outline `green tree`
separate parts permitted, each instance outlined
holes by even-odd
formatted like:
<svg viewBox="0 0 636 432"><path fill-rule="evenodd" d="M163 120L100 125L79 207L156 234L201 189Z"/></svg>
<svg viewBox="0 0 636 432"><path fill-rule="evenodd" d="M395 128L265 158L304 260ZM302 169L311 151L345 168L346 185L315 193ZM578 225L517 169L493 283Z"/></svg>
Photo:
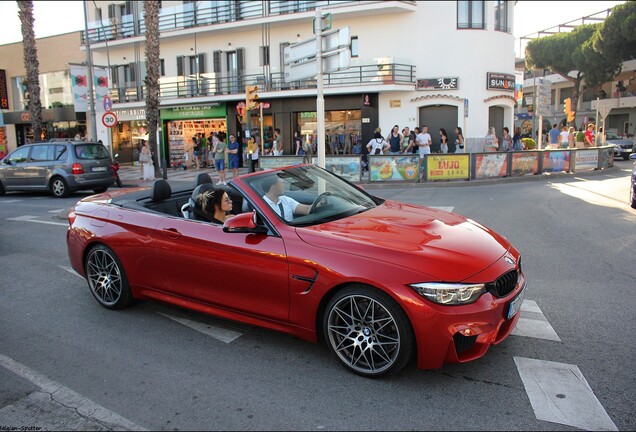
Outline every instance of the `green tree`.
<svg viewBox="0 0 636 432"><path fill-rule="evenodd" d="M636 59L636 1L629 1L614 7L610 15L604 22L602 26L592 38L589 44L594 51L602 55L608 60L619 64L627 60Z"/></svg>
<svg viewBox="0 0 636 432"><path fill-rule="evenodd" d="M28 95L28 109L35 143L41 140L42 126L42 108L40 96L39 69L39 64L34 29L33 2L29 0L26 1L16 1L19 9L18 15L21 22L21 28L23 40L23 54L26 73L26 83Z"/></svg>
<svg viewBox="0 0 636 432"><path fill-rule="evenodd" d="M161 173L157 150L158 146L157 139L157 130L159 118L159 98L160 90L159 86L160 68L160 50L158 21L159 15L159 2L153 1L145 1L144 5L146 30L145 35L146 39L145 50L147 74L145 78L146 90L146 117L148 128L148 136L151 149L153 153L153 159L155 170L155 176L160 177Z"/></svg>

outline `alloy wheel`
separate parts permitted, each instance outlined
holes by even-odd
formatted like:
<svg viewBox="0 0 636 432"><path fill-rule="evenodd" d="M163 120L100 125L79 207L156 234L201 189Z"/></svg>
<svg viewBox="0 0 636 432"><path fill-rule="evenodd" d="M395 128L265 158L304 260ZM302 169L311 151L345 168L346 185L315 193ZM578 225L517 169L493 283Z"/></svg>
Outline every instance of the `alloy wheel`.
<svg viewBox="0 0 636 432"><path fill-rule="evenodd" d="M105 307L115 307L122 296L124 289L124 283L120 269L113 255L107 250L100 248L96 248L90 253L87 259L86 269L88 283L91 290L98 301Z"/></svg>

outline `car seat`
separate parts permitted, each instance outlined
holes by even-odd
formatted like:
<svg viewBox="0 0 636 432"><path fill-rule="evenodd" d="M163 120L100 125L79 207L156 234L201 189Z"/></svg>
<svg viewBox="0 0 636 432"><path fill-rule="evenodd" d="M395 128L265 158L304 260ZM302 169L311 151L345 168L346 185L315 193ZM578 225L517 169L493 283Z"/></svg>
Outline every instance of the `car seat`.
<svg viewBox="0 0 636 432"><path fill-rule="evenodd" d="M183 217L187 219L207 221L207 222L211 222L212 216L203 211L197 199L198 195L203 193L209 190L216 190L211 182L209 183L203 183L197 186L193 191L187 203L182 206L181 210Z"/></svg>

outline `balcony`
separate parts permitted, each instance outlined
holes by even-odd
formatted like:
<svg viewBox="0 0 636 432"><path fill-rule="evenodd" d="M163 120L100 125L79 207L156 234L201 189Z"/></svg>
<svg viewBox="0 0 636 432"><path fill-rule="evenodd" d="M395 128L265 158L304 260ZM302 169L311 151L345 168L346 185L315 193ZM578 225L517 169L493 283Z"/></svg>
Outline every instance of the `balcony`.
<svg viewBox="0 0 636 432"><path fill-rule="evenodd" d="M259 92L274 92L290 90L311 90L317 87L316 79L303 80L286 83L282 72L273 72L269 75L261 74L246 74L239 76L228 76L222 73L207 73L195 75L172 77L160 77L160 99L164 100L186 98L213 97L230 100L244 97L245 85L259 85ZM323 82L326 89L360 87L364 86L366 92L370 86L383 86L392 85L392 90L399 89L410 90L414 88L416 71L414 65L391 63L353 66L346 70L323 75ZM111 89L110 95L114 103L140 102L145 100L145 86L128 85Z"/></svg>
<svg viewBox="0 0 636 432"><path fill-rule="evenodd" d="M305 20L312 15L316 8L321 7L324 13L329 12L343 17L415 11L417 7L416 1L344 1L340 0L306 1L273 1L264 1L234 2L236 1L218 2L203 1L162 8L159 15L159 30L163 37L170 34L179 35L180 31L197 29L215 30L225 28L234 29L238 26L259 25L263 23L282 22L288 23L295 18ZM81 31L81 44L85 45L87 35L91 44L97 44L109 41L123 40L144 35L146 30L142 5L138 20L131 13L120 18L105 19L88 23L88 32Z"/></svg>

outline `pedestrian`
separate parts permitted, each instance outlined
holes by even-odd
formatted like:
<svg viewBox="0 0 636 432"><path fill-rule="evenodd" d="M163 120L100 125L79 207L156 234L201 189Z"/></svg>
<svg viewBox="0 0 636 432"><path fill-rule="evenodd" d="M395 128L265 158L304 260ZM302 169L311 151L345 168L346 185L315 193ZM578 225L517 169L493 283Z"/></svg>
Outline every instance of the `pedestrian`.
<svg viewBox="0 0 636 432"><path fill-rule="evenodd" d="M508 127L504 127L502 136L501 145L499 149L499 151L507 152L508 151L512 150L512 140L510 136L509 129Z"/></svg>
<svg viewBox="0 0 636 432"><path fill-rule="evenodd" d="M445 129L440 127L439 131L440 137L440 147L441 153L445 154L449 152L448 141L448 135Z"/></svg>
<svg viewBox="0 0 636 432"><path fill-rule="evenodd" d="M402 140L401 153L407 153L407 149L409 148L410 142L410 128L408 127L404 127L401 132L402 136Z"/></svg>
<svg viewBox="0 0 636 432"><path fill-rule="evenodd" d="M411 131L411 136L409 139L409 144L405 152L405 153L409 154L407 153L417 154L419 149L416 142L417 137L420 133L420 129L419 127L415 127L413 131Z"/></svg>
<svg viewBox="0 0 636 432"><path fill-rule="evenodd" d="M557 127L557 124L553 124L552 128L549 132L549 143L552 149L553 148L557 148L559 144L559 135L560 133Z"/></svg>
<svg viewBox="0 0 636 432"><path fill-rule="evenodd" d="M562 130L559 135L558 139L558 143L559 147L563 149L568 147L569 140L569 136L570 134L566 125L563 125Z"/></svg>
<svg viewBox="0 0 636 432"><path fill-rule="evenodd" d="M390 147L389 154L396 155L401 153L402 141L402 136L399 132L399 126L395 124L386 140L389 144Z"/></svg>
<svg viewBox="0 0 636 432"><path fill-rule="evenodd" d="M219 180L218 184L226 185L225 164L225 155L227 148L225 141L225 133L221 132L218 135L218 140L213 150L214 154L214 158L215 168L219 176Z"/></svg>
<svg viewBox="0 0 636 432"><path fill-rule="evenodd" d="M576 132L574 127L569 127L568 132L568 147L571 148L575 148L575 138Z"/></svg>
<svg viewBox="0 0 636 432"><path fill-rule="evenodd" d="M255 135L254 138L253 152L249 155L250 159L249 160L249 171L250 173L255 172L255 171L259 164L260 139L259 135Z"/></svg>
<svg viewBox="0 0 636 432"><path fill-rule="evenodd" d="M227 145L227 152L229 156L228 160L229 164L229 168L232 169L233 178L238 177L238 173L240 161L239 150L239 142L235 138L235 134L229 134L229 142Z"/></svg>
<svg viewBox="0 0 636 432"><path fill-rule="evenodd" d="M152 159L152 155L149 144L146 140L140 154L140 162L142 166L142 173L143 171L142 179L151 181L154 180L154 168Z"/></svg>
<svg viewBox="0 0 636 432"><path fill-rule="evenodd" d="M498 139L496 135L495 129L494 127L490 127L484 141L484 151L487 152L492 152L497 151L498 147L499 147L498 143Z"/></svg>
<svg viewBox="0 0 636 432"><path fill-rule="evenodd" d="M304 152L302 138L297 130L296 132L295 130L293 140L294 150L294 154L297 156L304 156Z"/></svg>
<svg viewBox="0 0 636 432"><path fill-rule="evenodd" d="M384 154L390 150L390 144L386 142L383 138L380 132L375 132L374 138L369 141L366 147L369 154L374 155L380 155Z"/></svg>
<svg viewBox="0 0 636 432"><path fill-rule="evenodd" d="M425 155L432 153L430 147L432 142L430 134L428 132L428 126L424 124L421 128L421 132L416 137L416 145L418 146L418 150L420 159L424 159Z"/></svg>
<svg viewBox="0 0 636 432"><path fill-rule="evenodd" d="M275 128L274 133L274 139L272 147L272 151L274 156L282 156L283 154L284 143L283 142L283 137L281 133L279 128Z"/></svg>
<svg viewBox="0 0 636 432"><path fill-rule="evenodd" d="M578 148L584 148L585 146L585 134L582 129L580 126L576 134L575 141L575 147Z"/></svg>
<svg viewBox="0 0 636 432"><path fill-rule="evenodd" d="M588 126L584 136L584 147L588 148L589 147L594 147L594 133L595 125L591 122Z"/></svg>
<svg viewBox="0 0 636 432"><path fill-rule="evenodd" d="M458 126L457 128L456 126L455 132L457 137L455 141L456 146L455 153L462 153L465 145L464 140L462 128Z"/></svg>
<svg viewBox="0 0 636 432"><path fill-rule="evenodd" d="M199 146L198 135L193 135L191 141L191 147L192 157L194 164L190 167L196 167L196 169L200 169L199 154Z"/></svg>
<svg viewBox="0 0 636 432"><path fill-rule="evenodd" d="M521 129L522 128L519 127L515 128L515 132L512 139L513 143L513 147L511 148L515 151L518 151L523 150L523 143L521 133Z"/></svg>
<svg viewBox="0 0 636 432"><path fill-rule="evenodd" d="M145 140L141 138L138 151L139 155L139 162L140 167L141 175L140 179L143 179L144 172L143 171L143 165L141 162L141 154L144 147Z"/></svg>

